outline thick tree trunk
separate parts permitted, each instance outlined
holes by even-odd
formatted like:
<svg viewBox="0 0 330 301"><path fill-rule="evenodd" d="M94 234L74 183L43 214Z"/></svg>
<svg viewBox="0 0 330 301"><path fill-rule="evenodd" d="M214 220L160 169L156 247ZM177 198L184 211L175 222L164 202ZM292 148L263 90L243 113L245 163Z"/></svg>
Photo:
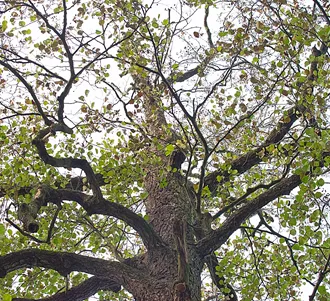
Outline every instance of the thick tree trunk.
<svg viewBox="0 0 330 301"><path fill-rule="evenodd" d="M150 222L155 230L168 245L168 249L164 250L164 254L154 253L148 266L149 269L154 276L159 279L159 283L167 282L167 287L170 288L172 294L170 300L191 300L196 301L200 300L200 296L201 280L200 276L203 265L203 261L198 255L194 247L193 225L195 217L194 211L194 195L192 191L188 191L184 179L179 173L173 172L169 172L166 177L167 187L160 188L159 170L149 171L145 181L145 184L149 193L146 203L147 212L149 216ZM186 239L187 265L184 279L180 279L179 270L185 267L179 267L180 261L176 243L175 231L176 221L180 221L188 226L184 227ZM185 282L187 292L189 292L189 299L175 299L175 283L181 283Z"/></svg>
<svg viewBox="0 0 330 301"><path fill-rule="evenodd" d="M148 194L145 204L150 224L165 243L166 247L150 250L144 259L146 270L155 281L146 288L137 289L133 287L131 291L137 301L169 300L182 301L201 301L201 281L200 277L204 262L198 255L194 246L195 242L193 225L195 220L195 194L192 188L188 188L185 178L176 169L180 168L185 156L181 155L178 162L173 162L173 156L165 156L165 149L168 144L174 143L177 138L175 132L167 130L167 124L161 104L156 95L162 95L162 88L155 87L149 82L135 78L136 87L143 91L145 116L147 125L146 130L150 138L157 138L158 145L151 144L146 152L157 155L159 164L147 166L144 184ZM169 166L177 168L169 171ZM176 150L178 154L181 150Z"/></svg>

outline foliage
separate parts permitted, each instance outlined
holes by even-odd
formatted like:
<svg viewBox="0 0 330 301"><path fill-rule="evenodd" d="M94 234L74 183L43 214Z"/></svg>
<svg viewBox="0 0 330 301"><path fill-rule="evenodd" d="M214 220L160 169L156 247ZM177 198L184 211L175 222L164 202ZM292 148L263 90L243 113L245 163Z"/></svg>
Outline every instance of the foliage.
<svg viewBox="0 0 330 301"><path fill-rule="evenodd" d="M178 267L183 257L198 257L202 267L206 262L210 273L203 282L198 296L190 286L192 300L218 300L224 296L232 300L307 300L330 300L330 277L329 195L326 183L330 160L329 98L330 86L329 52L330 18L326 1L301 2L293 0L261 1L214 1L66 0L47 1L0 1L0 157L0 198L1 202L0 293L4 300L37 300L53 296L72 292L72 300L84 300L93 295L100 300L130 300L132 293L137 300L143 300L128 278L155 283L162 277L151 272L157 261L151 255L169 248L178 253ZM172 228L176 219L186 222L188 255L180 256L180 239ZM191 273L197 272L196 279L184 279L187 286L207 271L199 271L188 258ZM148 273L136 262L145 256L151 256ZM212 216L206 227L206 216ZM77 291L86 293L78 297ZM164 291L164 301L169 293Z"/></svg>

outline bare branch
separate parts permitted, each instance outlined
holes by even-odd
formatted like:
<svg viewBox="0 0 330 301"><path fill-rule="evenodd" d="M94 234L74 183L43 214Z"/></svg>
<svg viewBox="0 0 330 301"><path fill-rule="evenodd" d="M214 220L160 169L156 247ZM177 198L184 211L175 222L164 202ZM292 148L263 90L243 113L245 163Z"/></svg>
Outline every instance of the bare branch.
<svg viewBox="0 0 330 301"><path fill-rule="evenodd" d="M209 5L206 5L205 9L204 24L205 29L207 34L208 40L208 41L210 48L215 48L212 40L212 36L209 28L207 18L208 20L209 12Z"/></svg>
<svg viewBox="0 0 330 301"><path fill-rule="evenodd" d="M328 25L330 25L330 19L328 15L324 9L323 7L318 0L313 0L314 2L318 7L322 13Z"/></svg>

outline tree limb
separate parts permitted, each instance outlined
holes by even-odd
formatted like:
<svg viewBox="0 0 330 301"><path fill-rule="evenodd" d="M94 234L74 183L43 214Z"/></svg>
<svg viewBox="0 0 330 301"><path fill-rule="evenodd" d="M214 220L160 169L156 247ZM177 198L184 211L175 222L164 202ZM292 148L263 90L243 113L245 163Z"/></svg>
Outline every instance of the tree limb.
<svg viewBox="0 0 330 301"><path fill-rule="evenodd" d="M164 247L164 243L162 241L149 224L143 218L124 206L106 200L102 197L101 199L97 199L82 192L66 189L54 189L48 186L44 185L39 187L33 201L29 204L24 204L25 212L20 219L24 225L24 229L35 229L38 225L35 220L39 211L42 206L46 206L50 202L58 205L64 200L72 201L76 202L84 208L89 215L98 214L115 217L123 221L137 231L145 245L149 250L160 246ZM25 215L29 218L24 218Z"/></svg>
<svg viewBox="0 0 330 301"><path fill-rule="evenodd" d="M241 174L245 172L262 161L262 159L258 154L264 149L264 156L268 156L269 154L266 149L267 146L280 142L289 131L293 124L299 117L302 109L301 106L294 106L285 113L278 123L270 133L266 139L264 144L250 151L238 158L232 161L230 165L232 170L237 170L238 174ZM206 176L204 182L204 186L208 186L209 190L213 193L219 185L229 180L229 173L221 169L215 171L211 173ZM218 176L222 177L221 182L217 181Z"/></svg>
<svg viewBox="0 0 330 301"><path fill-rule="evenodd" d="M108 278L103 278L94 276L89 278L78 285L72 288L65 292L58 293L50 297L45 298L41 299L16 298L11 299L14 301L82 301L93 295L99 291L104 290L116 292L120 291L121 287L118 283Z"/></svg>
<svg viewBox="0 0 330 301"><path fill-rule="evenodd" d="M197 243L197 247L198 251L202 257L212 253L214 251L227 241L227 240L239 227L246 219L259 209L260 209L275 199L281 196L288 194L301 183L300 175L293 175L283 179L278 183L266 191L250 201L239 209L228 218L226 220L217 230L214 230L208 235Z"/></svg>
<svg viewBox="0 0 330 301"><path fill-rule="evenodd" d="M118 262L65 252L50 251L37 249L27 249L5 255L0 257L0 277L3 278L9 273L16 270L26 268L42 267L47 269L51 269L56 271L63 276L65 276L72 272L83 272L107 279L113 283L113 288L119 289L119 285L129 285L131 281L142 284L150 280L145 274L127 264Z"/></svg>
<svg viewBox="0 0 330 301"><path fill-rule="evenodd" d="M92 190L95 197L100 198L102 197L102 193L97 181L96 177L92 168L86 159L70 158L56 158L49 155L45 146L45 138L59 131L72 134L72 129L68 128L68 127L61 123L62 124L56 124L52 126L40 131L38 135L33 139L32 143L37 147L39 155L44 162L51 165L55 167L75 168L79 168L84 171L88 180Z"/></svg>
<svg viewBox="0 0 330 301"><path fill-rule="evenodd" d="M206 263L208 268L213 282L224 296L225 296L225 300L232 301L238 301L238 298L236 293L234 289L231 285L227 283L225 278L217 274L216 268L219 264L215 254L212 251L212 254L206 257ZM226 291L229 289L229 292Z"/></svg>

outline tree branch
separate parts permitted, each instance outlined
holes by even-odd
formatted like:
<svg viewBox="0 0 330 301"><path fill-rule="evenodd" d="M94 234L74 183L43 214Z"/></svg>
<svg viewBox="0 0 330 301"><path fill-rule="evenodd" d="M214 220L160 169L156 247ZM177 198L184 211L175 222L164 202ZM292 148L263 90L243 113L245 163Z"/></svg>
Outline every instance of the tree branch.
<svg viewBox="0 0 330 301"><path fill-rule="evenodd" d="M108 278L103 278L94 276L89 278L78 285L72 288L65 292L59 293L47 298L39 299L15 298L11 299L14 301L82 301L93 295L99 291L104 290L116 292L120 291L121 287L118 283Z"/></svg>
<svg viewBox="0 0 330 301"><path fill-rule="evenodd" d="M39 155L44 162L51 165L55 167L74 168L79 168L84 171L88 180L92 190L95 197L102 198L102 193L93 170L88 161L84 159L72 158L56 158L49 155L45 146L45 141L46 137L50 136L55 133L59 131L71 134L73 130L62 124L56 124L52 126L40 131L38 135L33 139L32 143L37 147Z"/></svg>
<svg viewBox="0 0 330 301"><path fill-rule="evenodd" d="M115 217L123 221L137 231L145 245L149 250L160 246L164 247L164 243L162 241L149 224L143 218L127 208L119 204L108 201L103 198L97 199L82 192L66 189L54 189L48 186L44 185L39 187L33 201L29 204L24 204L24 214L20 213L20 219L23 223L24 229L28 229L38 230L38 225L35 220L39 211L42 206L47 206L48 203L60 204L64 200L77 202L81 206L84 208L89 215L98 214Z"/></svg>
<svg viewBox="0 0 330 301"><path fill-rule="evenodd" d="M26 88L30 94L34 102L34 103L37 107L37 109L44 121L47 126L51 126L53 123L54 122L50 121L46 114L44 112L39 101L37 96L34 91L32 87L18 71L19 70L17 70L9 64L2 60L0 60L0 65L4 66L6 68L15 75L17 79L21 81L22 83Z"/></svg>
<svg viewBox="0 0 330 301"><path fill-rule="evenodd" d="M330 19L325 10L318 0L313 0L313 1L318 7L322 13L328 25L330 25Z"/></svg>
<svg viewBox="0 0 330 301"><path fill-rule="evenodd" d="M0 257L0 277L3 278L9 273L16 270L26 268L42 267L47 269L51 269L56 271L63 276L67 276L70 272L83 272L107 279L113 282L113 287L118 289L120 285L128 285L131 281L139 283L145 283L150 280L140 271L124 263L112 261L65 252L50 251L35 249L17 251Z"/></svg>
<svg viewBox="0 0 330 301"><path fill-rule="evenodd" d="M317 281L315 285L312 293L309 297L309 301L313 301L318 291L318 289L320 286L326 275L327 274L330 272L330 254L327 259L326 263L323 268L321 268L319 273Z"/></svg>
<svg viewBox="0 0 330 301"><path fill-rule="evenodd" d="M301 106L294 106L282 115L283 116L278 123L270 133L266 139L264 144L234 160L230 165L232 170L237 170L238 174L241 174L245 172L262 161L262 159L259 155L260 152L264 150L264 156L268 156L269 154L266 148L268 146L280 142L289 131L293 124L299 117L302 109ZM208 186L209 190L212 192L214 192L220 184L228 181L229 177L229 173L225 171L221 169L215 171L211 173L206 176L204 182L204 186ZM218 176L222 177L221 182L217 181Z"/></svg>
<svg viewBox="0 0 330 301"><path fill-rule="evenodd" d="M239 227L245 220L255 212L263 207L275 199L281 196L288 194L301 183L300 175L293 175L288 178L285 178L271 188L250 201L239 209L228 218L226 220L217 230L214 230L208 235L197 243L197 247L198 251L202 257L212 253L214 251L227 241L227 240Z"/></svg>
<svg viewBox="0 0 330 301"><path fill-rule="evenodd" d="M231 285L227 283L226 279L223 277L218 275L216 270L216 266L219 266L218 261L215 254L212 251L212 254L206 257L206 263L208 268L213 282L220 291L225 297L225 300L232 301L238 301L238 298L236 293L234 289ZM228 288L230 290L227 292Z"/></svg>

